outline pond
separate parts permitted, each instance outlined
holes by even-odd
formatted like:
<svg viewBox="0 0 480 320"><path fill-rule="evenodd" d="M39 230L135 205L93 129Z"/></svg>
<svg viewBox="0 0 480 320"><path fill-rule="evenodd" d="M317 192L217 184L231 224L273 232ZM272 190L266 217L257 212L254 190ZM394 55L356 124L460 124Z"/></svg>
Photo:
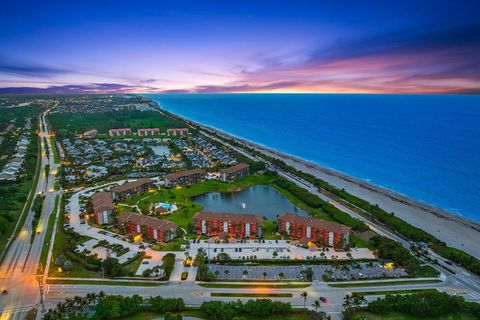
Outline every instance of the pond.
<svg viewBox="0 0 480 320"><path fill-rule="evenodd" d="M247 213L256 214L265 217L269 220L276 220L278 215L289 212L301 215L308 215L308 213L292 204L289 200L275 189L271 187L263 185L257 185L235 192L210 192L196 197L192 200L204 206L204 211L211 212L238 213Z"/></svg>
<svg viewBox="0 0 480 320"><path fill-rule="evenodd" d="M166 156L170 155L170 150L168 146L164 145L160 145L156 146L147 146L151 149L152 149L155 154L155 155L160 156Z"/></svg>

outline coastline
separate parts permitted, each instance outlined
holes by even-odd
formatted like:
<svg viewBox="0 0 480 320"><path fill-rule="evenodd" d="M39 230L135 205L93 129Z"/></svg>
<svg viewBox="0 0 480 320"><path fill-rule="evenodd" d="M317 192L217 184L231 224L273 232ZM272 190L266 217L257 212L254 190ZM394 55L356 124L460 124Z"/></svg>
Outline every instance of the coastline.
<svg viewBox="0 0 480 320"><path fill-rule="evenodd" d="M476 257L480 258L480 223L447 211L429 204L418 201L409 197L374 184L322 166L318 164L296 157L244 139L210 126L205 125L161 108L156 101L152 100L162 112L170 114L207 131L213 132L222 137L234 140L244 145L254 149L268 156L279 159L296 169L310 174L350 193L380 207L388 212L394 212L396 216L415 226L428 232L450 246L464 251Z"/></svg>

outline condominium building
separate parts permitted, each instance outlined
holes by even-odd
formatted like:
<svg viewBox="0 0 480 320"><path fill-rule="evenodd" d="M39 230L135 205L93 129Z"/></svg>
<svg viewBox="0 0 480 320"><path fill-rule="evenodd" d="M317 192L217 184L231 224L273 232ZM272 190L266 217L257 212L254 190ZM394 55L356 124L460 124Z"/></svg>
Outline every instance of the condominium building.
<svg viewBox="0 0 480 320"><path fill-rule="evenodd" d="M237 238L256 238L261 237L262 233L261 225L263 218L257 215L251 214L238 214L228 213L206 212L199 212L193 217L195 232L198 234L204 234L208 236L218 236L222 237L229 236Z"/></svg>
<svg viewBox="0 0 480 320"><path fill-rule="evenodd" d="M205 171L200 168L178 172L167 174L164 179L166 187L181 187L190 185L201 182L205 180Z"/></svg>
<svg viewBox="0 0 480 320"><path fill-rule="evenodd" d="M349 235L351 228L347 226L334 222L315 219L309 216L302 216L291 213L286 213L278 217L278 225L280 233L299 239L309 239L311 242L335 247L342 247L348 244Z"/></svg>
<svg viewBox="0 0 480 320"><path fill-rule="evenodd" d="M150 136L157 135L160 133L160 129L158 128L140 128L142 129L138 129L137 132L139 136L147 136L152 135Z"/></svg>
<svg viewBox="0 0 480 320"><path fill-rule="evenodd" d="M93 213L95 217L95 223L99 225L108 224L113 223L113 219L112 214L115 208L112 197L111 193L107 192L98 192L93 194L91 198L92 201Z"/></svg>
<svg viewBox="0 0 480 320"><path fill-rule="evenodd" d="M83 133L83 137L86 138L91 138L95 137L98 133L99 132L95 129L90 130L86 131Z"/></svg>
<svg viewBox="0 0 480 320"><path fill-rule="evenodd" d="M122 201L128 198L139 194L144 193L152 189L155 189L155 185L153 184L153 180L146 178L140 179L133 182L129 182L117 187L111 189L112 194L114 200Z"/></svg>
<svg viewBox="0 0 480 320"><path fill-rule="evenodd" d="M119 214L116 219L119 226L125 228L126 233L130 235L136 236L140 235L144 236L146 235L148 239L154 240L158 242L169 242L177 236L176 233L177 226L175 223L136 213L130 212Z"/></svg>
<svg viewBox="0 0 480 320"><path fill-rule="evenodd" d="M248 164L244 163L240 163L238 164L225 169L222 169L219 171L220 175L220 180L224 182L232 182L236 180L240 179L248 175L250 166Z"/></svg>
<svg viewBox="0 0 480 320"><path fill-rule="evenodd" d="M171 129L167 129L167 135L172 136L184 136L188 135L188 128L169 128Z"/></svg>
<svg viewBox="0 0 480 320"><path fill-rule="evenodd" d="M131 135L132 133L132 132L130 128L120 128L116 129L110 129L109 131L109 135L112 136L120 136Z"/></svg>

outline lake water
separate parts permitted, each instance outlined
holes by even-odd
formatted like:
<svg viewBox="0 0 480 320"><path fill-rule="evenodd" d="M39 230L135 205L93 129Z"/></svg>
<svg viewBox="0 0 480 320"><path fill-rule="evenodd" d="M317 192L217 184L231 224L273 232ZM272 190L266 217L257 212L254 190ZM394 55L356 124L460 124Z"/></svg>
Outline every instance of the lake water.
<svg viewBox="0 0 480 320"><path fill-rule="evenodd" d="M292 204L288 199L272 187L261 185L257 185L235 192L211 192L195 197L194 201L204 206L204 210L208 212L241 213L246 213L259 215L265 217L269 220L276 220L278 215L289 212L301 215L308 215L308 213Z"/></svg>
<svg viewBox="0 0 480 320"><path fill-rule="evenodd" d="M155 154L155 155L160 156L166 156L170 155L170 150L168 146L164 145L161 145L157 146L149 146L150 150L151 148Z"/></svg>
<svg viewBox="0 0 480 320"><path fill-rule="evenodd" d="M480 95L409 95L331 94L156 94L148 96L157 101L162 108L171 112L280 151L300 157L434 205L480 222Z"/></svg>

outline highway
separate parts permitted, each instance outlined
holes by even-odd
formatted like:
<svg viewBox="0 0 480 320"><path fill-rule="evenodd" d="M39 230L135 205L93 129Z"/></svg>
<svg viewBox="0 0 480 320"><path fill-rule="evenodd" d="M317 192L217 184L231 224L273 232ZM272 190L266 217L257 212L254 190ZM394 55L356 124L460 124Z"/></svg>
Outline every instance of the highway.
<svg viewBox="0 0 480 320"><path fill-rule="evenodd" d="M33 187L35 191L35 196L45 195L45 200L33 243L31 242L32 232L32 223L34 216L34 212L29 207L25 222L18 235L13 240L0 268L0 290L8 290L8 294L0 296L0 306L1 314L0 319L23 319L28 311L39 304L39 284L37 274L37 270L46 233L48 219L54 208L55 201L58 191L54 191L54 185L57 168L57 166L54 162L53 151L53 147L50 142L50 134L48 130L48 125L45 120L46 112L39 117L41 125L41 129L39 134L41 146L41 159L39 179L37 185ZM43 137L45 136L50 154L47 158ZM47 164L51 167L46 177L45 175L45 168Z"/></svg>

